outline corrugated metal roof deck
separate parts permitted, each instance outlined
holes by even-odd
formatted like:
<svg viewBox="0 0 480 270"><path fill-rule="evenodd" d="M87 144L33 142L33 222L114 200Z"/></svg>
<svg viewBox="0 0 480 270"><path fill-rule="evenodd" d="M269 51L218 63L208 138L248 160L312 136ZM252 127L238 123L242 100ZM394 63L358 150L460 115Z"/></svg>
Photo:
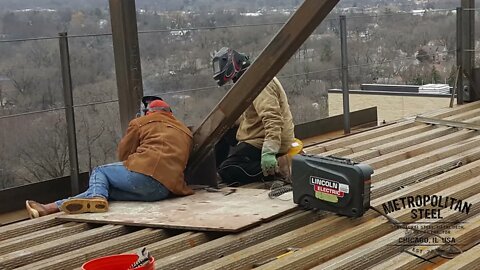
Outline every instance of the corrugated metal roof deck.
<svg viewBox="0 0 480 270"><path fill-rule="evenodd" d="M214 233L126 227L119 225L99 225L58 221L52 216L17 223L0 228L0 269L76 269L84 262L95 257L126 252L147 246L156 259L156 269L247 269L257 266L261 269L363 269L371 267L377 269L419 269L423 268L454 269L477 269L480 262L479 245L475 246L480 239L480 136L479 131L417 122L412 118L397 123L308 147L306 151L311 154L334 155L351 158L371 165L375 170L372 180L372 205L377 207L390 200L411 195L433 194L458 198L473 204L468 215L448 209L442 210L443 222L463 222L461 228L450 232L464 252L452 260L437 256L431 259L435 264L403 252L403 247L394 244L405 234L405 230L396 228L375 212L370 210L361 218L353 219L330 214L300 210L243 232L229 235ZM424 115L429 117L475 124L480 122L480 103L477 102ZM407 208L389 214L403 222L413 221ZM287 253L287 248L300 248L300 250L267 262L271 258Z"/></svg>

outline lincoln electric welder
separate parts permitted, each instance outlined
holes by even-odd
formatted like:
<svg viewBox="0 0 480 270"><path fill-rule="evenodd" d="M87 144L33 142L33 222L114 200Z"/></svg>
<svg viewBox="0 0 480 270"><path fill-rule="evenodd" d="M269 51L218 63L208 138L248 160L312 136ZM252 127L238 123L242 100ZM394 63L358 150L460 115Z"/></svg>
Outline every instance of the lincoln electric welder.
<svg viewBox="0 0 480 270"><path fill-rule="evenodd" d="M347 216L354 217L361 217L370 206L370 180L374 170L368 165L355 163L348 159L338 158L329 156L325 157L310 155L297 155L293 157L292 166L292 182L294 203L309 209L315 209L328 211Z"/></svg>

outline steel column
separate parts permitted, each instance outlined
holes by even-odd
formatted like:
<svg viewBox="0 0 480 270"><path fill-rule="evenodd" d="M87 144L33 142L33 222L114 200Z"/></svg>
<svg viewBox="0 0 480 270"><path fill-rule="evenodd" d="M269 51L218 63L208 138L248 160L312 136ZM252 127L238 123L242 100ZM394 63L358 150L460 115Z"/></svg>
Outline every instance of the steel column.
<svg viewBox="0 0 480 270"><path fill-rule="evenodd" d="M140 104L143 92L142 78L137 26L135 0L109 0L115 62L115 66L119 103L120 117L122 132L126 132L130 120L134 118L139 109Z"/></svg>
<svg viewBox="0 0 480 270"><path fill-rule="evenodd" d="M461 0L462 10L462 28L463 62L463 70L467 80L465 84L468 88L467 96L466 97L466 101L472 102L480 99L480 96L473 91L472 86L473 74L473 70L475 59L475 55L474 51L475 47L475 34L474 30L475 14L475 0Z"/></svg>
<svg viewBox="0 0 480 270"><path fill-rule="evenodd" d="M79 193L79 180L78 176L79 170L77 148L76 133L74 112L73 103L72 85L70 64L68 40L67 33L65 32L59 34L59 41L61 64L62 79L63 83L64 95L65 111L66 117L69 152L71 187L71 192L73 196Z"/></svg>
<svg viewBox="0 0 480 270"><path fill-rule="evenodd" d="M202 161L208 154L213 149L214 145L233 124L264 88L273 78L287 62L303 43L336 5L339 0L305 0L303 3L266 47L243 75L203 121L199 127L195 130L194 137L194 151L192 154L189 165L189 172L195 171ZM205 182L211 179L204 179Z"/></svg>
<svg viewBox="0 0 480 270"><path fill-rule="evenodd" d="M345 15L340 15L340 28L341 46L342 80L343 105L343 111L344 133L348 135L351 131L350 119L349 100L349 95L348 72L348 64L347 41L347 36L346 19Z"/></svg>
<svg viewBox="0 0 480 270"><path fill-rule="evenodd" d="M463 70L463 40L462 36L463 30L463 10L460 6L456 10L456 42L457 40L456 59L458 72L459 74L456 86L457 98L457 104L461 106L464 102L464 86L463 79L464 75Z"/></svg>

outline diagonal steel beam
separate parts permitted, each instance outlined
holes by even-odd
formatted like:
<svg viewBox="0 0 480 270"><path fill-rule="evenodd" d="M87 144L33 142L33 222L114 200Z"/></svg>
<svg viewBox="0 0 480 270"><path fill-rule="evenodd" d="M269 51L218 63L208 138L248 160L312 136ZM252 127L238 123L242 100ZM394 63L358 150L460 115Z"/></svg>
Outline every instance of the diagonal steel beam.
<svg viewBox="0 0 480 270"><path fill-rule="evenodd" d="M189 166L190 173L203 166L200 165L205 158L211 153L214 145L233 124L264 88L280 70L335 6L339 0L305 0L303 3L271 41L250 67L204 120L194 133L194 147ZM201 181L208 181L207 178Z"/></svg>

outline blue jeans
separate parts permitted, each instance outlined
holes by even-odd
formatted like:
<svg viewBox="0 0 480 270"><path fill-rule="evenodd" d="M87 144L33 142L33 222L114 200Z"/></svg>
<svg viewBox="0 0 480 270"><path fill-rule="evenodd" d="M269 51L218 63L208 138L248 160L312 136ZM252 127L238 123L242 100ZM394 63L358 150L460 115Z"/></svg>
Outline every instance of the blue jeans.
<svg viewBox="0 0 480 270"><path fill-rule="evenodd" d="M122 162L117 162L97 167L91 173L89 181L89 187L86 191L71 198L83 198L102 197L108 200L135 201L156 201L164 199L169 196L170 191L166 188L158 181L151 177L137 172L130 171L124 166ZM63 199L55 202L58 207L67 199Z"/></svg>

